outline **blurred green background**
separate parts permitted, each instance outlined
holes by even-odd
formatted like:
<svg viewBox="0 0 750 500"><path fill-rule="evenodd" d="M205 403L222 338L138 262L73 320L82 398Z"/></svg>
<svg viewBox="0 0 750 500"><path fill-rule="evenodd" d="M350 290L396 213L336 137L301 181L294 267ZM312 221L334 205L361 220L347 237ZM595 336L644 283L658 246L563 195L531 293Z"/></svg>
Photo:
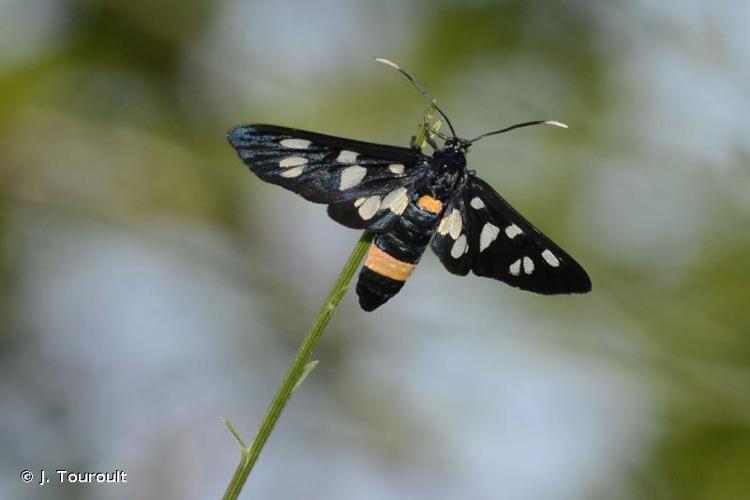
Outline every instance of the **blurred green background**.
<svg viewBox="0 0 750 500"><path fill-rule="evenodd" d="M750 3L735 1L382 1L348 0L282 1L0 0L0 498L202 498L220 497L239 458L239 448L218 419L224 414L250 439L263 411L358 234L326 219L325 210L250 175L223 138L238 123L271 123L404 146L420 122L424 102L402 77L371 60L388 56L414 72L438 99L464 137L520 121L543 118L568 122L570 131L537 127L486 140L472 148L469 165L582 263L594 279L593 294L573 297L537 297L486 279L451 276L428 254L400 295L373 314L360 311L353 293L345 298L314 357L322 361L288 407L249 482L244 498L283 499L732 499L750 499L750 169L750 138L745 121L750 112ZM22 468L87 471L126 470L128 485L27 486L17 478Z"/></svg>

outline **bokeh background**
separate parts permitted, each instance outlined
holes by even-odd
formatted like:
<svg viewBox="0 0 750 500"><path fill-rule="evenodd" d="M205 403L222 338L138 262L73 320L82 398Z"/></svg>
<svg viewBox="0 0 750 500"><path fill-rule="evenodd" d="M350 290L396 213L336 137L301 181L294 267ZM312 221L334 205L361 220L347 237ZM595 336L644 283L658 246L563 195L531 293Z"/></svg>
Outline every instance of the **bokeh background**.
<svg viewBox="0 0 750 500"><path fill-rule="evenodd" d="M358 234L326 219L325 210L251 176L224 140L225 131L237 123L272 123L405 146L421 120L424 103L406 81L371 57L390 57L413 71L440 101L464 137L532 118L569 122L570 131L540 127L489 139L473 147L469 165L586 266L594 282L593 294L573 297L537 297L482 278L450 276L429 253L400 295L374 314L361 312L352 293L344 299L314 357L321 362L289 405L246 487L244 499L493 499L536 500L625 499L738 500L750 498L750 137L750 3L738 1L395 1L340 0L286 1L0 0L0 497L40 499L218 498L239 459L239 447L218 419L228 416L248 440ZM40 468L85 471L126 470L128 485L45 487L21 484L19 471Z"/></svg>

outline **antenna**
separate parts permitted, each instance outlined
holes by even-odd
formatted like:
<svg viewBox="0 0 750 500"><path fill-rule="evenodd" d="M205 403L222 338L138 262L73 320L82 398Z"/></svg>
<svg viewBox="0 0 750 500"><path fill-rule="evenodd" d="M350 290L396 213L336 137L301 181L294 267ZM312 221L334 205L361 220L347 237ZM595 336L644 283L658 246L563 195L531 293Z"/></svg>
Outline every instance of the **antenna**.
<svg viewBox="0 0 750 500"><path fill-rule="evenodd" d="M378 57L374 60L389 66L398 71L406 77L416 88L422 95L426 99L430 102L445 120L449 127L454 138L456 138L455 130L447 116L437 104L436 101L422 85L407 71L395 63L387 59Z"/></svg>
<svg viewBox="0 0 750 500"><path fill-rule="evenodd" d="M498 130L482 134L471 140L468 142L472 143L482 138L493 135L504 133L514 129L537 125L547 125L559 127L566 129L570 127L564 123L558 121L550 120L537 120L533 121L525 122L517 124Z"/></svg>

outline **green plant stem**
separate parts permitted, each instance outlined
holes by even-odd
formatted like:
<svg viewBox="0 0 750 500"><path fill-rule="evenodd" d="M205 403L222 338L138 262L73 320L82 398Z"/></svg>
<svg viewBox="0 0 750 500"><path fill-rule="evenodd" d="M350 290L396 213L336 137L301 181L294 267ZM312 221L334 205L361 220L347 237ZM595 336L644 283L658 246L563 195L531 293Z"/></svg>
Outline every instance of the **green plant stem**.
<svg viewBox="0 0 750 500"><path fill-rule="evenodd" d="M280 385L264 416L254 440L249 448L244 443L232 424L224 418L225 424L238 441L242 447L241 459L223 496L223 500L232 500L238 497L267 440L274 428L283 410L298 386L317 363L308 361L338 305L347 292L350 282L366 253L373 235L365 230L360 238L333 286L315 322L308 332L298 350L295 358Z"/></svg>

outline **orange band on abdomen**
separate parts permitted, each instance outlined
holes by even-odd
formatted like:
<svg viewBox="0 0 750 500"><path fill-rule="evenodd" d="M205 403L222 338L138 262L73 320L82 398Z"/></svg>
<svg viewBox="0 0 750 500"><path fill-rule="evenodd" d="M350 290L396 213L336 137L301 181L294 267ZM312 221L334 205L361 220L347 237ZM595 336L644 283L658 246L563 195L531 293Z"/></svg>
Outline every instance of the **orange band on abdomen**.
<svg viewBox="0 0 750 500"><path fill-rule="evenodd" d="M406 281L409 277L416 265L398 260L385 252L379 248L373 243L370 247L368 254L365 261L364 266L381 275L399 281Z"/></svg>
<svg viewBox="0 0 750 500"><path fill-rule="evenodd" d="M439 200L428 195L424 195L420 197L417 204L419 208L437 214L441 212L443 207L443 203Z"/></svg>

